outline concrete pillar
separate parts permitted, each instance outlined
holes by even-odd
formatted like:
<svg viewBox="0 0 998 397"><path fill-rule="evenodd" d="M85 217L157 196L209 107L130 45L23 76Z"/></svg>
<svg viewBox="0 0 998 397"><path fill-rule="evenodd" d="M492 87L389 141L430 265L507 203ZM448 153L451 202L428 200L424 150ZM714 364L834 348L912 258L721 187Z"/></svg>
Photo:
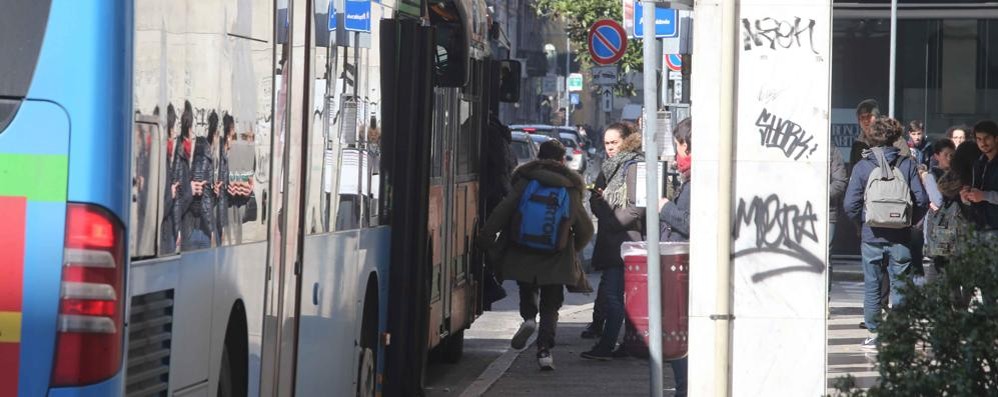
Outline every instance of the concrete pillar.
<svg viewBox="0 0 998 397"><path fill-rule="evenodd" d="M734 161L732 197L718 197L718 133L723 130L717 115L720 106L721 6L722 0L697 0L695 10L692 88L693 141L690 303L690 396L728 395L729 390L715 390L718 377L729 377L730 395L823 395L825 390L828 167L830 98L831 0L740 0L738 6ZM732 313L729 367L725 373L715 373L715 348L726 344L715 339L715 295L718 288L730 288ZM717 236L727 232L732 235L731 279L720 283L716 280ZM716 230L718 200L730 203L732 224L730 230Z"/></svg>

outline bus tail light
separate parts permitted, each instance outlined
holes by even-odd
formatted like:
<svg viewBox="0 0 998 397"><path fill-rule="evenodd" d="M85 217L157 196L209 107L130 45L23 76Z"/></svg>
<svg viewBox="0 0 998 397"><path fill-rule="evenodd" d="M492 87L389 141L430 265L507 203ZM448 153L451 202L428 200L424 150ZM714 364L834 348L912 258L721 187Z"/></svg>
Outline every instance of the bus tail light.
<svg viewBox="0 0 998 397"><path fill-rule="evenodd" d="M79 204L69 204L67 208L66 230L58 322L57 347L52 382L53 386L69 386L90 384L109 378L118 372L121 363L123 339L124 281L124 230L114 215L99 207Z"/></svg>

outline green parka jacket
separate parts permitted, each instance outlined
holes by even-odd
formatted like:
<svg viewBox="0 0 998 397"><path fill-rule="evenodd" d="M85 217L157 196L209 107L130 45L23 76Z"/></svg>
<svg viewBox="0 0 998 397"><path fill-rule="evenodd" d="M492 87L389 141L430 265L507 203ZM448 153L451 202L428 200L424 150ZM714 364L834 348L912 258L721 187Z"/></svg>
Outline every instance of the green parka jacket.
<svg viewBox="0 0 998 397"><path fill-rule="evenodd" d="M500 279L509 279L541 285L575 285L579 279L581 270L577 263L577 253L583 249L595 233L593 223L582 203L585 185L581 176L558 161L546 160L535 160L518 167L512 177L513 190L495 209L486 222L479 238L491 261L497 268L493 270ZM510 242L505 235L510 222L517 210L523 191L532 179L548 186L562 186L568 188L570 198L571 230L572 236L564 250L554 253L544 253Z"/></svg>

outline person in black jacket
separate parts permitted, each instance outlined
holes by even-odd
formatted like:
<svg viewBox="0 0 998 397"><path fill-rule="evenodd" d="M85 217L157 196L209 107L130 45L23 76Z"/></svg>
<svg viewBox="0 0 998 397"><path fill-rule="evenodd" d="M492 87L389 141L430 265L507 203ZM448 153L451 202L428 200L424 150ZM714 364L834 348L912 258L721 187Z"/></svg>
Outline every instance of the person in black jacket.
<svg viewBox="0 0 998 397"><path fill-rule="evenodd" d="M677 192L675 201L671 201L666 198L660 200L660 217L661 241L688 242L690 235L690 197L692 134L692 128L691 118L686 118L678 123L673 133L674 145L676 152L676 166L680 174L681 184ZM676 383L676 397L683 397L687 396L688 360L684 358L670 361Z"/></svg>
<svg viewBox="0 0 998 397"><path fill-rule="evenodd" d="M185 101L184 110L181 116L181 128L174 154L172 177L175 194L172 209L172 216L176 232L176 244L183 250L189 236L190 232L184 220L193 200L195 184L191 179L191 166L190 161L192 154L194 142L192 133L193 123L193 110L189 101Z"/></svg>
<svg viewBox="0 0 998 397"><path fill-rule="evenodd" d="M624 275L623 260L620 255L621 243L629 241L642 241L643 211L635 206L636 163L645 159L641 149L641 135L625 124L616 123L607 127L603 137L608 158L603 163L590 199L590 207L598 220L598 231L592 259L595 268L603 271L597 293L597 305L602 304L602 318L598 318L594 309L594 327L603 329L599 341L592 350L582 353L584 359L611 360L624 318L623 295L624 291Z"/></svg>
<svg viewBox="0 0 998 397"><path fill-rule="evenodd" d="M180 182L175 177L174 173L175 167L174 163L177 145L176 132L175 128L177 116L173 105L169 104L167 108L167 116L166 129L167 133L166 142L166 155L165 157L167 174L164 179L164 191L163 208L165 209L162 216L159 251L160 254L171 254L176 252L177 240L178 233L174 216L174 203Z"/></svg>
<svg viewBox="0 0 998 397"><path fill-rule="evenodd" d="M828 242L830 247L835 235L837 214L844 195L848 181L845 165L840 150L833 146L829 150L829 223ZM827 268L829 272L828 281L829 300L830 298L832 274L833 270L830 260Z"/></svg>
<svg viewBox="0 0 998 397"><path fill-rule="evenodd" d="M998 230L998 124L990 120L985 120L976 124L973 129L977 144L982 154L974 165L973 172L973 182L971 186L965 187L961 193L961 197L964 202L972 203L974 221L981 230Z"/></svg>

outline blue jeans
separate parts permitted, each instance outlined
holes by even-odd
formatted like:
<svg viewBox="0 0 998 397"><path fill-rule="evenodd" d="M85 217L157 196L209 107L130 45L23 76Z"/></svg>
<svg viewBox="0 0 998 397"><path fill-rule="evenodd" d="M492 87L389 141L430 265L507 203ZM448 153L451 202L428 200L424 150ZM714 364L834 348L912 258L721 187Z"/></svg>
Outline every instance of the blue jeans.
<svg viewBox="0 0 998 397"><path fill-rule="evenodd" d="M896 306L903 304L903 297L899 290L902 282L901 276L908 272L912 261L911 251L907 246L895 243L872 243L862 242L861 248L864 276L864 318L866 325L870 332L875 332L879 324L881 311L881 294L883 273L881 269L885 266L890 280L890 301Z"/></svg>
<svg viewBox="0 0 998 397"><path fill-rule="evenodd" d="M605 352L611 352L615 347L624 318L624 304L623 300L624 290L624 268L620 266L608 268L603 270L599 287L600 292L603 292L604 299L602 307L604 308L605 323L602 336L594 349Z"/></svg>
<svg viewBox="0 0 998 397"><path fill-rule="evenodd" d="M668 362L672 368L676 386L676 390L675 397L687 397L688 373L688 356L677 360L668 361Z"/></svg>

